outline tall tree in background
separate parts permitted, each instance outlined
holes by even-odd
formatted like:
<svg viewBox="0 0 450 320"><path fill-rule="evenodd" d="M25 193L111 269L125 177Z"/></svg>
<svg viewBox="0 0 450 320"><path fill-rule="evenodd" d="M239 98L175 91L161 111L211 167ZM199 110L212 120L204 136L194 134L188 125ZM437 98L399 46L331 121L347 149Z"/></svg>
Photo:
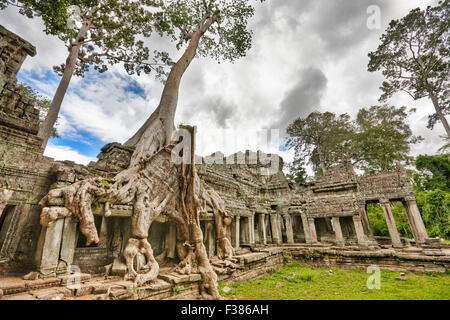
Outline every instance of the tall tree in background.
<svg viewBox="0 0 450 320"><path fill-rule="evenodd" d="M299 183L303 182L305 178L305 157L313 165L317 173L325 173L330 166L349 161L356 167L370 174L394 169L396 161L407 162L413 160L409 155L410 145L420 142L423 138L414 136L407 121L408 114L415 111L413 110L408 112L405 107L398 108L386 105L360 109L355 120L351 121L350 116L346 114L337 115L329 112L322 113L314 112L304 119L300 118L294 121L287 129L288 136L287 147L295 149L294 161L290 165L291 179Z"/></svg>
<svg viewBox="0 0 450 320"><path fill-rule="evenodd" d="M144 124L126 144L135 147L129 167L118 174L106 184L101 184L101 177L89 178L66 187L52 190L39 202L44 208L41 215L41 224L45 226L66 215L76 215L80 221L80 231L86 236L88 243L98 242L98 231L95 226L91 205L99 199L106 202L105 212L110 204L133 203L133 213L131 219L131 236L123 252L128 268L127 278L135 280L137 286L157 278L159 271L159 264L155 259L148 238L149 229L153 221L163 212L175 223L177 231L177 251L180 262L175 270L181 274L200 273L202 277L200 288L205 297L221 298L217 286L217 277L204 246L199 214L206 211L208 205L214 212L217 236L216 249L218 258L224 262L222 266L230 268L233 264L233 249L226 235L225 224L225 204L217 193L201 184L193 163L194 152L190 153L191 163L175 164L171 157L171 152L180 140L175 137L174 117L177 109L179 89L182 77L196 55L212 57L220 61L224 60L233 61L244 56L251 46L251 32L248 28L248 22L254 13L254 8L249 0L175 0L173 1L159 1L153 16L159 32L177 43L178 50L184 47L184 52L171 69L164 86L159 105ZM145 273L138 274L134 268L134 259L138 251L146 256ZM65 198L65 208L45 207L49 199ZM189 157L187 150L183 150L182 155L185 159ZM194 129L190 127L185 127L192 137ZM191 140L190 146L192 151L195 143Z"/></svg>
<svg viewBox="0 0 450 320"><path fill-rule="evenodd" d="M370 62L367 69L372 72L381 70L386 79L381 86L383 93L379 101L385 101L395 93L401 91L406 92L415 100L426 97L430 97L436 112L429 117L428 127L432 129L439 119L446 131L448 137L450 137L450 127L445 116L450 113L450 89L449 81L450 59L450 40L449 36L450 22L450 2L446 0L441 2L435 7L428 7L424 10L414 9L406 16L399 20L393 20L381 38L381 44L376 51L369 53Z"/></svg>
<svg viewBox="0 0 450 320"><path fill-rule="evenodd" d="M373 106L369 108L360 109L355 120L356 132L352 140L351 148L352 158L352 163L357 167L369 174L382 171L388 171L394 169L396 161L406 163L414 158L409 156L410 146L421 141L421 137L414 136L407 120L409 114L416 110L407 111L406 107L397 108L393 106Z"/></svg>
<svg viewBox="0 0 450 320"><path fill-rule="evenodd" d="M161 64L170 63L166 53L162 52L155 52L152 63L148 62L150 57L149 50L142 41L142 37L149 37L154 29L160 28L153 23L154 16L149 8L157 6L156 1L146 0L56 0L49 1L27 0L13 1L9 0L0 0L0 9L4 9L9 5L19 7L19 12L29 17L39 16L44 22L46 34L55 35L66 44L69 53L65 63L54 68L62 77L55 93L44 121L37 135L43 140L41 147L45 148L59 114L60 109L71 79L74 74L82 77L91 65L100 72L108 71L108 65L122 63L129 74L154 71L161 75L164 71Z"/></svg>
<svg viewBox="0 0 450 320"><path fill-rule="evenodd" d="M313 112L304 119L299 118L287 127L287 133L289 137L287 141L287 146L289 149L294 148L295 152L295 158L294 162L307 157L314 166L316 170L324 174L331 165L335 164L347 156L349 156L349 147L352 137L354 129L350 121L350 116L346 114L337 115L333 113L329 112L322 113L318 112Z"/></svg>

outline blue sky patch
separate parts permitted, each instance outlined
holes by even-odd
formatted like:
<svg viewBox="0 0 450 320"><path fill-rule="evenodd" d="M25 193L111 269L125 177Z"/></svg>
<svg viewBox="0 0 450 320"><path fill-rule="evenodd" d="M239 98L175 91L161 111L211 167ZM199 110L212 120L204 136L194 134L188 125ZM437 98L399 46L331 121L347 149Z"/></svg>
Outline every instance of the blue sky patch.
<svg viewBox="0 0 450 320"><path fill-rule="evenodd" d="M59 138L50 138L49 142L56 146L67 146L83 155L88 157L95 158L100 152L100 150L106 143L88 132L83 130L77 130L77 135L71 137L63 136Z"/></svg>

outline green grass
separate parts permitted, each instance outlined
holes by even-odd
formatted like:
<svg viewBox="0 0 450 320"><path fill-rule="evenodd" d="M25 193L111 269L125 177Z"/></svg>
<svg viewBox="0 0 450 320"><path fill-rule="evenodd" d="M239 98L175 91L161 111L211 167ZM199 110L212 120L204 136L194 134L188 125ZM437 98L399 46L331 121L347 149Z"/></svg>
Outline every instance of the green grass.
<svg viewBox="0 0 450 320"><path fill-rule="evenodd" d="M368 277L372 275L360 270L346 270L334 268L319 268L300 265L297 261L278 270L271 269L271 274L261 279L247 281L230 285L231 291L225 294L221 289L226 285L219 282L219 288L222 295L230 299L249 300L340 300L427 300L431 299L450 300L450 274L420 273L416 274L406 273L407 279L403 281L394 279L399 275L399 272L381 270L380 289L368 289L366 284ZM333 270L331 275L328 271ZM292 276L293 272L297 276Z"/></svg>

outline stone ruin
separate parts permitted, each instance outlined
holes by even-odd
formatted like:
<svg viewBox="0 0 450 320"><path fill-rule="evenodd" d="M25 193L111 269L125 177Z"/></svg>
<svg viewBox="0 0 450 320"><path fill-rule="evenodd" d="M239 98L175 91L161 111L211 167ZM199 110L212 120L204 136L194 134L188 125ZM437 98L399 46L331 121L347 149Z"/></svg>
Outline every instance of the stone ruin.
<svg viewBox="0 0 450 320"><path fill-rule="evenodd" d="M280 266L288 258L318 265L333 265L345 267L363 267L375 263L391 269L429 270L442 272L449 268L450 255L448 248L437 239L429 239L414 197L412 184L400 164L395 171L369 176L357 176L350 163L330 168L325 175L312 182L297 186L290 184L283 173L283 160L277 156L247 151L237 153L226 158L220 152L204 158L197 157L196 164L201 183L216 190L225 202L226 210L232 218L226 230L226 235L234 247L236 257L241 267L236 270L218 267L216 270L221 280L236 281L262 276L270 268ZM127 271L121 254L130 236L133 203L111 205L105 217L105 203L94 203L95 224L99 233L99 244L88 246L75 217L68 217L55 221L50 227L40 227L42 204L38 203L49 190L69 185L93 175L109 178L128 167L133 149L113 142L102 148L97 161L85 166L69 161L56 161L44 156L37 133L39 125L39 113L32 101L20 95L16 88L16 75L27 55L34 56L37 52L31 44L0 26L0 275L16 275L34 271L26 276L23 284L9 284L0 278L0 293L11 295L33 289L66 284L75 265L83 274L82 281L90 279L90 274L122 277ZM185 292L195 293L199 275L182 276L170 274L170 269L177 261L176 241L177 237L175 225L163 214L151 226L148 239L161 266L161 274L155 283L138 291L140 299L157 299L169 297L170 288L184 283ZM382 241L373 236L366 210L367 203L379 203L383 210L390 236ZM414 240L409 241L414 247L406 246L406 240L400 238L390 206L390 201L400 201L404 204ZM216 253L215 219L212 212L204 212L201 217L201 225L208 254L212 258ZM276 173L269 175L261 173L268 166L260 160L264 155L281 164ZM64 207L64 198L43 204L47 207ZM136 270L145 263L145 258L138 254L135 263ZM96 282L87 292L91 294L105 283ZM137 296L124 294L123 299Z"/></svg>

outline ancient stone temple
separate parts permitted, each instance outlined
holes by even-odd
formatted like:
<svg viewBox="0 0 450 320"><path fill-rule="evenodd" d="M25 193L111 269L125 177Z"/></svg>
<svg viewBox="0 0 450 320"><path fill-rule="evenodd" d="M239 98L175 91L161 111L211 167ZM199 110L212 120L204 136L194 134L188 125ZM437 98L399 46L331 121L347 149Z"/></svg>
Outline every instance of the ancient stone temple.
<svg viewBox="0 0 450 320"><path fill-rule="evenodd" d="M173 297L174 290L183 292L179 297L198 294L200 274L179 275L173 273L172 268L179 260L177 254L177 228L164 213L151 224L148 238L160 267L158 280L132 291L133 282L122 280L128 269L123 258L123 251L131 235L131 218L134 207L134 202L111 205L100 201L93 203L92 208L99 239L98 244L87 246L85 237L80 231L80 221L66 212L64 197L43 199L48 191L71 185L90 176L104 177L104 183L129 166L133 148L116 143L108 144L102 148L97 161L85 166L69 161L56 161L44 156L37 133L39 124L39 114L32 102L20 95L16 87L16 75L27 55L34 56L37 52L32 45L0 26L0 295L28 297L32 294L43 299L56 296L67 297L89 296L95 300L111 293L113 286L117 287L114 296L123 299L160 299ZM226 219L226 236L234 248L234 258L238 263L232 268L224 264L213 264L220 280L229 282L258 277L266 273L268 269L280 266L290 258L320 266L365 267L372 264L395 270L428 270L442 272L449 268L450 256L438 239L429 239L415 200L411 183L400 164L395 171L369 176L358 176L350 164L331 167L326 174L313 182L298 186L290 185L283 172L283 160L276 155L248 151L236 153L227 157L218 152L208 157L196 157L196 168L202 184L215 190L225 202L225 209L229 215ZM379 203L382 207L391 238L382 241L373 236L366 210L367 203ZM205 245L211 261L216 255L216 219L211 208L201 214L200 221ZM401 201L404 205L414 239L401 239L390 206L391 201ZM62 217L46 227L42 226L41 214L58 211ZM70 290L65 287L74 272L81 272L81 286ZM138 271L145 265L145 257L137 252L133 267ZM1 281L4 276L22 276L29 273L22 281ZM50 295L39 290L47 287L57 288ZM414 246L405 247L406 240ZM269 172L275 163L276 170Z"/></svg>

